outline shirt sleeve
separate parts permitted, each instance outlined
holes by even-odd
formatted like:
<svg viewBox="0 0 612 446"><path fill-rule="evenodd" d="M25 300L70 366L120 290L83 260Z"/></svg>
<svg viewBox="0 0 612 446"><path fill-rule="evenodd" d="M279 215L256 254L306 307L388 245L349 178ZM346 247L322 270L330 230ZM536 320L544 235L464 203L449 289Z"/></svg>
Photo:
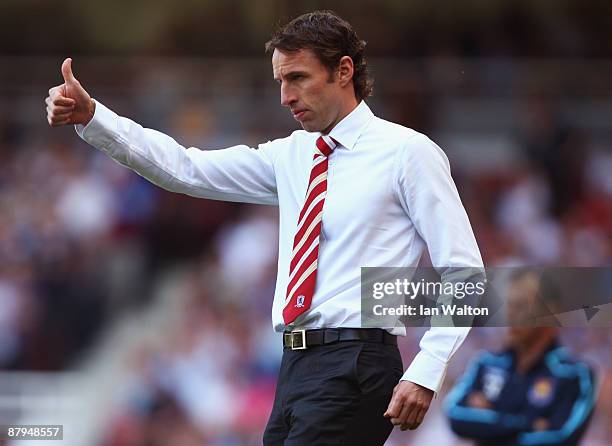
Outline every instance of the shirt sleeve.
<svg viewBox="0 0 612 446"><path fill-rule="evenodd" d="M466 212L461 202L457 189L451 176L449 162L443 151L426 136L419 134L408 140L400 154L398 166L398 187L400 201L419 234L427 246L432 263L443 280L459 268L477 268L484 272L483 262ZM468 334L470 327L432 327L425 333L420 342L420 350L402 378L438 392L443 382L449 362Z"/></svg>
<svg viewBox="0 0 612 446"><path fill-rule="evenodd" d="M86 126L79 125L75 126L78 135L86 142L107 154L117 162L129 168L153 183L167 190L197 197L219 200L278 205L274 162L276 150L282 145L277 142L262 144L256 149L241 145L219 150L201 150L195 147L185 148L172 138L158 131L146 128L127 118L119 116L96 100L96 107L94 117Z"/></svg>

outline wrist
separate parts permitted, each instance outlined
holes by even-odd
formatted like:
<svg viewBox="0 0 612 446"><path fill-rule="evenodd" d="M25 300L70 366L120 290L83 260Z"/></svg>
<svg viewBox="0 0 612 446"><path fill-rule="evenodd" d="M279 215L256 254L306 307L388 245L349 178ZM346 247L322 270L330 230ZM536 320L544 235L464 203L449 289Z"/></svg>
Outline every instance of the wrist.
<svg viewBox="0 0 612 446"><path fill-rule="evenodd" d="M95 113L96 104L94 100L90 98L89 101L87 109L88 109L87 116L83 125L87 125L93 118Z"/></svg>

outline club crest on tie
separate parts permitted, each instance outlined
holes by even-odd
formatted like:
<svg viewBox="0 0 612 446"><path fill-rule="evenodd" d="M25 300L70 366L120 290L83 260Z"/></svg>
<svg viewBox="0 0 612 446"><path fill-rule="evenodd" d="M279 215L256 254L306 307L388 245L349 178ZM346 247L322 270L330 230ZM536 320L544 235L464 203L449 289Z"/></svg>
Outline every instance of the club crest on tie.
<svg viewBox="0 0 612 446"><path fill-rule="evenodd" d="M305 296L303 295L299 295L297 298L296 305L295 303L295 308L304 308L304 304Z"/></svg>

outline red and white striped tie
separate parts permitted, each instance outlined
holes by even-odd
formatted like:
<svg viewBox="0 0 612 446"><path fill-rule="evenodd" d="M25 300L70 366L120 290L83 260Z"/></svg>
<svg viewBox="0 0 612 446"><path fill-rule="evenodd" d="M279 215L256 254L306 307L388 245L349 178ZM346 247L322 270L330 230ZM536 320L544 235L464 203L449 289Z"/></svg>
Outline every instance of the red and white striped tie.
<svg viewBox="0 0 612 446"><path fill-rule="evenodd" d="M316 142L316 149L313 161L305 202L299 216L296 234L294 240L285 305L283 312L285 325L292 323L296 318L310 308L316 284L319 244L321 229L322 215L327 188L328 157L336 147L336 141L328 136L320 136Z"/></svg>

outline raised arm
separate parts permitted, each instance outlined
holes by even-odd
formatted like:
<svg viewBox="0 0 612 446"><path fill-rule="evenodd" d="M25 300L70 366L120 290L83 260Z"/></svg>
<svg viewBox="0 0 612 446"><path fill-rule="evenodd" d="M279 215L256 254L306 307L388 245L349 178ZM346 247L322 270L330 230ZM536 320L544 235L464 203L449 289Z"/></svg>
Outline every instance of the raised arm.
<svg viewBox="0 0 612 446"><path fill-rule="evenodd" d="M62 66L63 84L50 89L46 101L49 126L75 125L78 134L88 143L107 154L117 162L133 170L158 186L171 191L209 199L267 204L277 204L276 179L274 169L275 152L283 145L281 140L260 145L258 149L240 145L220 150L204 151L193 147L185 148L170 137L158 131L145 128L131 120L117 115L102 104L92 99L73 74L71 67L71 59L66 59Z"/></svg>

